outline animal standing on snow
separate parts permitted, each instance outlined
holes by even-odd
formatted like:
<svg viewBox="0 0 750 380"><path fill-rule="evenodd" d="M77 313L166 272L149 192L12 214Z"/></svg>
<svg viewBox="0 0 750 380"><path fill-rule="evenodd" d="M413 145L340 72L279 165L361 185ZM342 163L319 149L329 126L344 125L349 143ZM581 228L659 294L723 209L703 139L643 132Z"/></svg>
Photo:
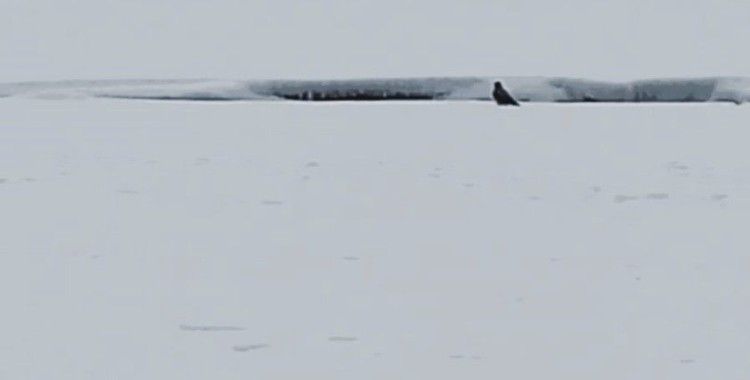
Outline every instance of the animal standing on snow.
<svg viewBox="0 0 750 380"><path fill-rule="evenodd" d="M519 103L505 90L500 82L496 81L494 84L494 89L492 94L494 99L498 105L506 105L519 106Z"/></svg>

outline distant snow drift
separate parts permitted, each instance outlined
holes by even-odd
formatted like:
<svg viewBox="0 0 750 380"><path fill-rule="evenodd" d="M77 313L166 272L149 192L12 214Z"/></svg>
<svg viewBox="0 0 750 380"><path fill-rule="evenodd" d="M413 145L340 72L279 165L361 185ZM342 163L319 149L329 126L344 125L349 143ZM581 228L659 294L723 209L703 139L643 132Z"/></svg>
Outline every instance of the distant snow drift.
<svg viewBox="0 0 750 380"><path fill-rule="evenodd" d="M390 100L492 100L493 83L499 80L512 96L520 102L557 102L562 103L607 102L641 103L648 102L731 102L739 104L750 100L750 78L722 77L687 79L654 79L620 83L567 78L521 77L469 77L451 78L434 78L365 79L347 80L258 80L254 81L232 80L110 80L85 81L31 82L0 84L0 97L26 97L49 98L95 97L135 99L206 101L290 100L301 101L367 101Z"/></svg>

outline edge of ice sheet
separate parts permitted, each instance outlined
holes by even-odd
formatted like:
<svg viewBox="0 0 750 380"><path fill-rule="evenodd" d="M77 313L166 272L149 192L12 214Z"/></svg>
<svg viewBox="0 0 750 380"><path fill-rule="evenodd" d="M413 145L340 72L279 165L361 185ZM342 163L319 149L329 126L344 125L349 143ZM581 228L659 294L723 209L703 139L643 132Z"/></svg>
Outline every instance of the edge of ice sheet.
<svg viewBox="0 0 750 380"><path fill-rule="evenodd" d="M27 97L51 99L62 98L86 98L91 97L133 99L200 101L246 101L257 100L346 101L410 100L492 100L491 94L494 81L500 81L519 102L558 102L562 103L607 102L641 103L646 102L731 102L739 104L750 100L750 78L738 77L680 78L639 80L630 82L609 82L570 78L520 77L445 77L433 78L357 79L347 80L211 80L207 79L189 80L78 80L47 82L24 82L0 84L0 97Z"/></svg>

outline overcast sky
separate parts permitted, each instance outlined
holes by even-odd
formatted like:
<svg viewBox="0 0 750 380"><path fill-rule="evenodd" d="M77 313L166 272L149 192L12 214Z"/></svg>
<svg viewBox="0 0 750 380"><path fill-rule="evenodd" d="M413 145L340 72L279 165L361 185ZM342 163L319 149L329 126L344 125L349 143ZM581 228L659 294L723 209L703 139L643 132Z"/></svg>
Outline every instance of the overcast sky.
<svg viewBox="0 0 750 380"><path fill-rule="evenodd" d="M433 1L382 0L378 1L135 0L0 0L0 81L88 78L298 78L463 75L559 75L611 79L664 76L750 75L750 2L745 0L682 1L592 0L556 1L483 1L479 0Z"/></svg>

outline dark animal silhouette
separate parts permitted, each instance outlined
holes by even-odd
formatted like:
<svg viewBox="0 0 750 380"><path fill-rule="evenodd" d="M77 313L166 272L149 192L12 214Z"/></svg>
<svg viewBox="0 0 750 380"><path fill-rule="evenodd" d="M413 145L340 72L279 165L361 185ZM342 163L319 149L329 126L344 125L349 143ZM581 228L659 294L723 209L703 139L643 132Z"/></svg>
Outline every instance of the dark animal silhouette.
<svg viewBox="0 0 750 380"><path fill-rule="evenodd" d="M496 81L494 84L494 89L492 94L494 99L498 105L504 105L519 106L520 104L505 90L500 82Z"/></svg>

